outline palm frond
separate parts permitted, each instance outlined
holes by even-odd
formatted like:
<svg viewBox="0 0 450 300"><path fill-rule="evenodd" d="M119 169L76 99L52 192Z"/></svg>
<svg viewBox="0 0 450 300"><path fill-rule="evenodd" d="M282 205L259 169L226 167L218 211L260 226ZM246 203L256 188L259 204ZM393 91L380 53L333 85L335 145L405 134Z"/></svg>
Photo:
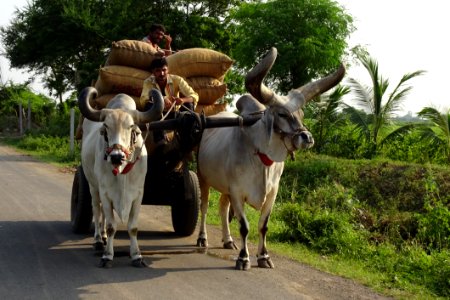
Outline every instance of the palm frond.
<svg viewBox="0 0 450 300"><path fill-rule="evenodd" d="M424 107L418 114L419 117L422 117L428 120L437 126L446 136L450 136L450 131L449 124L450 115L448 112L445 114L440 113L436 108L430 107Z"/></svg>
<svg viewBox="0 0 450 300"><path fill-rule="evenodd" d="M351 120L355 125L355 129L359 134L362 137L367 141L370 141L371 135L370 127L367 118L360 113L360 112L350 105L344 104L348 109L347 111L350 115Z"/></svg>
<svg viewBox="0 0 450 300"><path fill-rule="evenodd" d="M411 133L411 132L416 129L421 128L425 125L422 123L411 123L404 125L392 131L388 134L380 141L380 145L382 146L406 135Z"/></svg>
<svg viewBox="0 0 450 300"><path fill-rule="evenodd" d="M356 102L358 103L360 107L366 110L371 113L373 113L374 109L372 99L372 90L359 82L355 79L353 78L349 78L349 82L353 92L354 93Z"/></svg>
<svg viewBox="0 0 450 300"><path fill-rule="evenodd" d="M436 148L440 148L446 145L446 141L434 131L431 127L427 126L426 126L422 128L421 127L420 138L425 141L432 147Z"/></svg>

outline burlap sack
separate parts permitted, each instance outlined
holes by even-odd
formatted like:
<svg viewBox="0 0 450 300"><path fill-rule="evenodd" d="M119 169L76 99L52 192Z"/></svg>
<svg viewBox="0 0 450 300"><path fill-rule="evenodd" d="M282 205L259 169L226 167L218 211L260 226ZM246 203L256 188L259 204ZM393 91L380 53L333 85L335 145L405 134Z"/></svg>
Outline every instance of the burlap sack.
<svg viewBox="0 0 450 300"><path fill-rule="evenodd" d="M110 52L105 65L120 65L125 66L132 67L144 70L148 70L151 62L155 57L156 51L151 45L145 42L136 40L120 40L122 41L113 42Z"/></svg>
<svg viewBox="0 0 450 300"><path fill-rule="evenodd" d="M125 93L131 96L135 96L140 97L141 95L144 80L149 77L151 73L147 71L135 68L123 66L111 65L113 66L106 66L100 69L98 79L96 83L95 82L95 87L100 95L109 94Z"/></svg>
<svg viewBox="0 0 450 300"><path fill-rule="evenodd" d="M213 115L226 110L226 103L219 103L221 104L204 105L198 104L195 109L195 112L200 113L203 111L206 116L208 116Z"/></svg>
<svg viewBox="0 0 450 300"><path fill-rule="evenodd" d="M206 105L212 104L224 96L227 90L227 85L212 77L191 77L186 79L190 86L198 93L199 97L199 104Z"/></svg>
<svg viewBox="0 0 450 300"><path fill-rule="evenodd" d="M224 54L211 49L201 48L191 48L182 50L167 57L168 64L170 73L181 76L185 78L199 76L205 76L217 78L223 78L226 73L232 65L233 61L231 58Z"/></svg>

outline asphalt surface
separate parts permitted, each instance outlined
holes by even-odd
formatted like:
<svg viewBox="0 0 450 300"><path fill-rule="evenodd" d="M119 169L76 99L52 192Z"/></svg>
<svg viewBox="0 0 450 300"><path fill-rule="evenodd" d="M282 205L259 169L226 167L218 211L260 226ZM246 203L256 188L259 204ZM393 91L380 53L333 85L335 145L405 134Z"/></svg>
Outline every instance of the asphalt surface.
<svg viewBox="0 0 450 300"><path fill-rule="evenodd" d="M100 257L92 248L92 235L81 235L72 233L70 223L70 203L73 174L51 165L40 162L0 144L0 299L294 299L388 299L350 280L328 274L279 256L271 255L276 269L260 269L256 267L255 248L251 247L252 270L246 271L234 270L234 260L238 254L238 250L226 250L221 248L220 230L215 227L209 227L209 248L206 252L196 247L197 230L191 237L179 238L173 232L170 216L170 206L143 206L140 214L138 240L149 268L136 268L132 266L128 254L129 239L124 225L120 226L115 242L115 259L112 269L98 268Z"/></svg>

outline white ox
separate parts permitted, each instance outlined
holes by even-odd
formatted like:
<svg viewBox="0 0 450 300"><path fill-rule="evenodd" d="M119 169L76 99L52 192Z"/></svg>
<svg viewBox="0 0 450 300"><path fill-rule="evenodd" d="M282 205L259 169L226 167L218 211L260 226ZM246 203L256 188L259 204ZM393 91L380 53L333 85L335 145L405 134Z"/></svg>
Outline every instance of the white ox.
<svg viewBox="0 0 450 300"><path fill-rule="evenodd" d="M97 96L97 91L91 87L87 87L81 93L79 99L80 110L86 119L83 124L83 132L81 156L83 169L89 185L92 201L95 229L94 237L96 250L104 250L100 265L102 267L111 267L114 254L113 242L117 226L114 216L114 210L122 222L128 220L128 232L130 239L130 254L133 265L137 267L146 266L141 254L137 240L137 221L143 195L144 183L147 170L147 153L142 135L138 125L160 119L163 106L163 100L161 94L155 90L151 91L155 104L146 112L137 111L135 101L126 94L117 94L107 105L105 109L99 110L93 109L88 102ZM106 248L103 247L106 240Z"/></svg>
<svg viewBox="0 0 450 300"><path fill-rule="evenodd" d="M263 114L260 120L248 127L228 127L208 129L204 131L198 153L198 169L201 191L201 221L197 246L207 247L206 215L208 206L209 188L212 187L221 193L220 200L220 212L222 223L222 236L224 248L237 249L230 234L228 221L230 204L239 223L241 239L241 249L236 264L237 270L247 270L251 268L247 243L249 225L244 212L244 204L247 203L261 212L258 226L259 240L257 256L258 266L264 268L273 268L274 265L269 256L266 247L266 236L269 218L278 190L280 178L282 174L286 157L298 149L312 147L314 140L302 123L303 115L301 108L311 99L337 85L344 76L345 70L343 65L334 73L324 78L293 90L286 96L277 95L268 88L262 82L274 63L277 53L276 49L272 48L262 61L249 72L246 78L246 88L252 95L245 95L238 100L237 107L242 116L257 114ZM219 117L238 117L232 113L224 112L215 116Z"/></svg>

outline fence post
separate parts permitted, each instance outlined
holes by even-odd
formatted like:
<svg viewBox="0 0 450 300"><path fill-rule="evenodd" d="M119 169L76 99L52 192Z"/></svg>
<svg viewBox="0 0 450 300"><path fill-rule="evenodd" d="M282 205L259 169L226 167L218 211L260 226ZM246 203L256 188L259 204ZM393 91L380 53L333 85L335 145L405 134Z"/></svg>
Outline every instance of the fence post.
<svg viewBox="0 0 450 300"><path fill-rule="evenodd" d="M75 113L74 108L71 108L70 111L70 154L73 155L74 153L74 129Z"/></svg>
<svg viewBox="0 0 450 300"><path fill-rule="evenodd" d="M27 124L27 130L30 131L31 129L31 100L29 97L28 102L28 110L27 117L28 115Z"/></svg>
<svg viewBox="0 0 450 300"><path fill-rule="evenodd" d="M22 108L22 104L20 101L19 106L19 133L21 137L23 134L23 123Z"/></svg>

